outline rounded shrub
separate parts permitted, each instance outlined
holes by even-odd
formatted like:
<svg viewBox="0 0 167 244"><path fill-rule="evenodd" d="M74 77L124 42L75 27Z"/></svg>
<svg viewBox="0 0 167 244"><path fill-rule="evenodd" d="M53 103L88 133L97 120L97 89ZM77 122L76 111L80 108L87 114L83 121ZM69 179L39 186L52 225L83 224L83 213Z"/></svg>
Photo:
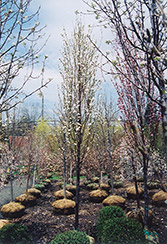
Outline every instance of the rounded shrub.
<svg viewBox="0 0 167 244"><path fill-rule="evenodd" d="M91 183L91 180L85 180L84 183L85 187L86 186Z"/></svg>
<svg viewBox="0 0 167 244"><path fill-rule="evenodd" d="M92 183L88 184L86 188L88 189L86 190L92 191L93 190L97 190L99 186L97 183Z"/></svg>
<svg viewBox="0 0 167 244"><path fill-rule="evenodd" d="M41 191L45 189L45 185L41 183L37 184L35 184L34 187L35 188Z"/></svg>
<svg viewBox="0 0 167 244"><path fill-rule="evenodd" d="M30 234L27 226L20 224L11 223L11 224L4 226L0 229L0 244L28 244L32 243L32 238Z"/></svg>
<svg viewBox="0 0 167 244"><path fill-rule="evenodd" d="M120 181L115 181L114 183L113 181L114 188L119 188L123 187L123 183Z"/></svg>
<svg viewBox="0 0 167 244"><path fill-rule="evenodd" d="M76 231L72 230L74 231L67 231L63 233L56 235L55 239L54 239L49 243L52 244L89 244L90 242L89 238L88 237L85 232Z"/></svg>
<svg viewBox="0 0 167 244"><path fill-rule="evenodd" d="M115 218L126 218L126 217L123 210L119 207L115 206L105 206L107 207L103 207L99 212L97 223L96 227L97 233L98 238L101 238L103 227L104 224L106 220L109 220Z"/></svg>
<svg viewBox="0 0 167 244"><path fill-rule="evenodd" d="M147 185L147 186L149 190L156 189L160 188L160 184L158 182L154 181L151 182L150 180Z"/></svg>
<svg viewBox="0 0 167 244"><path fill-rule="evenodd" d="M107 220L104 222L103 227L101 239L101 243L104 244L142 244L146 243L144 232L142 226L138 221L133 219L119 218L112 218L114 219Z"/></svg>

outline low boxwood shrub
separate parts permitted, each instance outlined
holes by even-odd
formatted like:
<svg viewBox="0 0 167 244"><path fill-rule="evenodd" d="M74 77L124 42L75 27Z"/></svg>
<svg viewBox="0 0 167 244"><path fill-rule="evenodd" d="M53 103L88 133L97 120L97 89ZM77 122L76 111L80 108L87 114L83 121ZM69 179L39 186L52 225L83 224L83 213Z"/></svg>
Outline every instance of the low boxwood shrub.
<svg viewBox="0 0 167 244"><path fill-rule="evenodd" d="M101 238L101 243L104 244L143 244L147 243L145 239L144 231L141 224L137 220L133 219L119 218L113 218L109 220L104 221Z"/></svg>
<svg viewBox="0 0 167 244"><path fill-rule="evenodd" d="M99 186L97 183L91 183L87 185L86 188L86 189L91 191L92 190L97 190Z"/></svg>
<svg viewBox="0 0 167 244"><path fill-rule="evenodd" d="M85 187L86 186L91 183L91 180L85 180L84 183Z"/></svg>
<svg viewBox="0 0 167 244"><path fill-rule="evenodd" d="M63 233L59 233L61 234L56 235L55 239L54 239L49 243L52 244L89 244L90 242L90 241L88 237L84 232L77 231L71 230L73 231L67 231Z"/></svg>
<svg viewBox="0 0 167 244"><path fill-rule="evenodd" d="M160 184L158 182L154 181L151 182L150 180L147 184L147 186L149 190L156 189L160 188Z"/></svg>
<svg viewBox="0 0 167 244"><path fill-rule="evenodd" d="M123 187L123 182L119 181L113 181L113 184L114 188L119 188ZM109 178L108 183L111 187L112 183L110 179Z"/></svg>
<svg viewBox="0 0 167 244"><path fill-rule="evenodd" d="M27 226L20 224L11 223L11 224L4 226L0 229L0 244L32 244L32 239L31 234L30 234Z"/></svg>
<svg viewBox="0 0 167 244"><path fill-rule="evenodd" d="M126 217L123 210L119 207L115 206L105 206L107 207L103 207L99 212L96 228L97 232L97 236L100 240L102 234L103 226L106 220L109 220L115 218L126 218Z"/></svg>
<svg viewBox="0 0 167 244"><path fill-rule="evenodd" d="M54 175L54 173L52 176L48 178L49 180L53 181L57 180L61 180L62 178L62 177L58 175Z"/></svg>
<svg viewBox="0 0 167 244"><path fill-rule="evenodd" d="M43 190L45 189L45 185L41 183L37 184L35 184L34 187L35 188L42 191Z"/></svg>
<svg viewBox="0 0 167 244"><path fill-rule="evenodd" d="M115 181L114 183L113 181L114 188L119 188L123 187L123 182L119 181Z"/></svg>

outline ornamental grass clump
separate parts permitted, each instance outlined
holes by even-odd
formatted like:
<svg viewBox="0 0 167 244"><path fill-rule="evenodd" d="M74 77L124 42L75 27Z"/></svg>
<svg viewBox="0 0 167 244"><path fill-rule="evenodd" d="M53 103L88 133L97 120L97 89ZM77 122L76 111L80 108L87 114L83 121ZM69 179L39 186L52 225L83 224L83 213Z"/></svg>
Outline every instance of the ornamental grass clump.
<svg viewBox="0 0 167 244"><path fill-rule="evenodd" d="M53 207L55 213L58 214L66 214L64 215L73 214L75 211L75 201L73 201L69 199L63 198L65 199L60 199L55 201L55 202L52 203L52 207Z"/></svg>
<svg viewBox="0 0 167 244"><path fill-rule="evenodd" d="M41 193L41 191L35 188L30 188L29 190L28 188L28 192L27 190L28 194L29 194L34 196L38 198L40 197Z"/></svg>
<svg viewBox="0 0 167 244"><path fill-rule="evenodd" d="M24 214L25 206L24 207L21 203L11 202L2 206L0 211L1 211L2 216L9 219L12 218L18 218L22 216Z"/></svg>
<svg viewBox="0 0 167 244"><path fill-rule="evenodd" d="M19 224L12 223L5 226L0 229L0 244L31 244L32 242L32 238L27 226L20 224Z"/></svg>
<svg viewBox="0 0 167 244"><path fill-rule="evenodd" d="M76 186L74 185L70 185L72 184L66 186L66 190L70 192L74 195L76 195Z"/></svg>
<svg viewBox="0 0 167 244"><path fill-rule="evenodd" d="M103 190L107 191L108 193L110 189L110 185L109 184L101 183L100 185L100 189Z"/></svg>
<svg viewBox="0 0 167 244"><path fill-rule="evenodd" d="M97 232L97 236L100 240L101 238L102 233L103 229L103 226L105 222L105 221L116 218L126 218L126 217L123 210L119 207L115 206L105 206L107 207L103 207L99 212L98 220L97 223L96 228Z"/></svg>
<svg viewBox="0 0 167 244"><path fill-rule="evenodd" d="M89 238L86 234L86 233L78 231L73 230L71 231L67 231L63 233L56 235L56 237L49 243L52 244L90 244L90 242Z"/></svg>
<svg viewBox="0 0 167 244"><path fill-rule="evenodd" d="M135 186L129 186L131 187L127 187L126 190L128 198L136 199L137 197L136 189ZM140 187L138 187L138 192L140 199L142 197L144 193L144 189Z"/></svg>
<svg viewBox="0 0 167 244"><path fill-rule="evenodd" d="M113 219L106 220L103 225L102 233L101 238L101 244L143 244L147 243L145 239L144 231L141 224L136 220L132 219L120 218L111 218Z"/></svg>
<svg viewBox="0 0 167 244"><path fill-rule="evenodd" d="M162 190L156 193L152 196L152 203L158 206L166 206L167 196L167 192L165 192Z"/></svg>
<svg viewBox="0 0 167 244"><path fill-rule="evenodd" d="M62 190L56 191L55 190L54 195L57 200L62 199L64 199L65 195L64 197L64 189ZM68 199L72 199L74 195L70 192L66 190L66 198Z"/></svg>
<svg viewBox="0 0 167 244"><path fill-rule="evenodd" d="M102 202L108 195L108 194L105 190L97 189L98 190L94 190L89 193L89 195L90 201L100 203L98 202Z"/></svg>
<svg viewBox="0 0 167 244"><path fill-rule="evenodd" d="M35 205L36 201L36 197L35 196L28 193L24 193L26 194L21 194L20 196L16 197L16 201L21 203L22 205L27 206L31 206Z"/></svg>
<svg viewBox="0 0 167 244"><path fill-rule="evenodd" d="M124 208L126 200L126 199L120 196L116 195L111 195L109 196L102 201L104 202L102 202L104 206L115 206Z"/></svg>

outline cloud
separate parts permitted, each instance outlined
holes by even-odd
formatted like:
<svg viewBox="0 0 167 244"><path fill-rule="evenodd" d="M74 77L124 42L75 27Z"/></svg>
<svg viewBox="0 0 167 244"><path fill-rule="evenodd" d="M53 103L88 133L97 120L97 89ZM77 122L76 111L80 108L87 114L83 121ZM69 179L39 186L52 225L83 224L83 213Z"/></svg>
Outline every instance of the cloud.
<svg viewBox="0 0 167 244"><path fill-rule="evenodd" d="M40 4L41 5L40 16L40 22L42 26L46 25L44 32L46 33L46 37L50 36L48 41L42 52L44 56L46 53L49 57L46 64L45 73L45 79L53 78L52 84L51 82L46 89L43 89L46 101L49 107L50 106L55 103L57 103L58 94L57 87L60 83L61 79L58 68L60 54L60 50L62 47L62 39L61 34L63 30L63 27L65 27L67 34L70 35L75 25L76 16L75 13L76 10L86 13L88 8L86 4L84 4L82 0L32 0L31 10L32 12L36 10ZM93 31L95 38L99 42L105 43L105 40L109 39L111 34L109 30L104 30L102 34L102 28L94 27ZM82 15L81 19L86 26L90 25L96 25L97 23L94 15ZM30 81L26 87L25 86L26 91L30 91L40 84L40 80L35 81ZM38 95L32 96L32 100L39 99ZM103 43L102 47L107 50L108 46ZM38 73L40 72L40 68L36 68L35 72ZM101 41L102 36L103 36L103 40Z"/></svg>

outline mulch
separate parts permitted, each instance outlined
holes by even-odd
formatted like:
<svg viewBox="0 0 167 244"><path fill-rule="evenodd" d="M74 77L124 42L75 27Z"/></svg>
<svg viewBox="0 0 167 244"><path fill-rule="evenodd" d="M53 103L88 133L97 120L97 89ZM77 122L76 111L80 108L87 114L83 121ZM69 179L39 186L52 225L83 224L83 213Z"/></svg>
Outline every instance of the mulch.
<svg viewBox="0 0 167 244"><path fill-rule="evenodd" d="M59 189L55 182L52 182L51 186L43 191L41 197L37 201L36 205L31 207L27 207L25 211L25 215L20 218L16 219L15 218L15 222L24 224L28 226L33 238L34 244L49 244L52 239L59 233L61 233L67 230L73 230L75 218L74 214L65 216L59 215L54 214L53 209L51 204L55 201L54 192ZM80 201L79 222L79 230L85 232L92 237L96 238L96 224L99 211L103 206L102 203L93 203L89 201L89 192L83 188L80 193L81 197ZM150 227L151 231L156 231L159 236L159 244L167 244L167 207L157 207L151 205L153 213L153 217L152 226ZM127 200L126 205L125 211L133 208L136 206L136 202L133 200ZM116 189L116 194L126 197L125 188ZM156 193L159 190L153 190L149 192L149 201L155 191ZM141 204L144 204L144 201L141 201Z"/></svg>

